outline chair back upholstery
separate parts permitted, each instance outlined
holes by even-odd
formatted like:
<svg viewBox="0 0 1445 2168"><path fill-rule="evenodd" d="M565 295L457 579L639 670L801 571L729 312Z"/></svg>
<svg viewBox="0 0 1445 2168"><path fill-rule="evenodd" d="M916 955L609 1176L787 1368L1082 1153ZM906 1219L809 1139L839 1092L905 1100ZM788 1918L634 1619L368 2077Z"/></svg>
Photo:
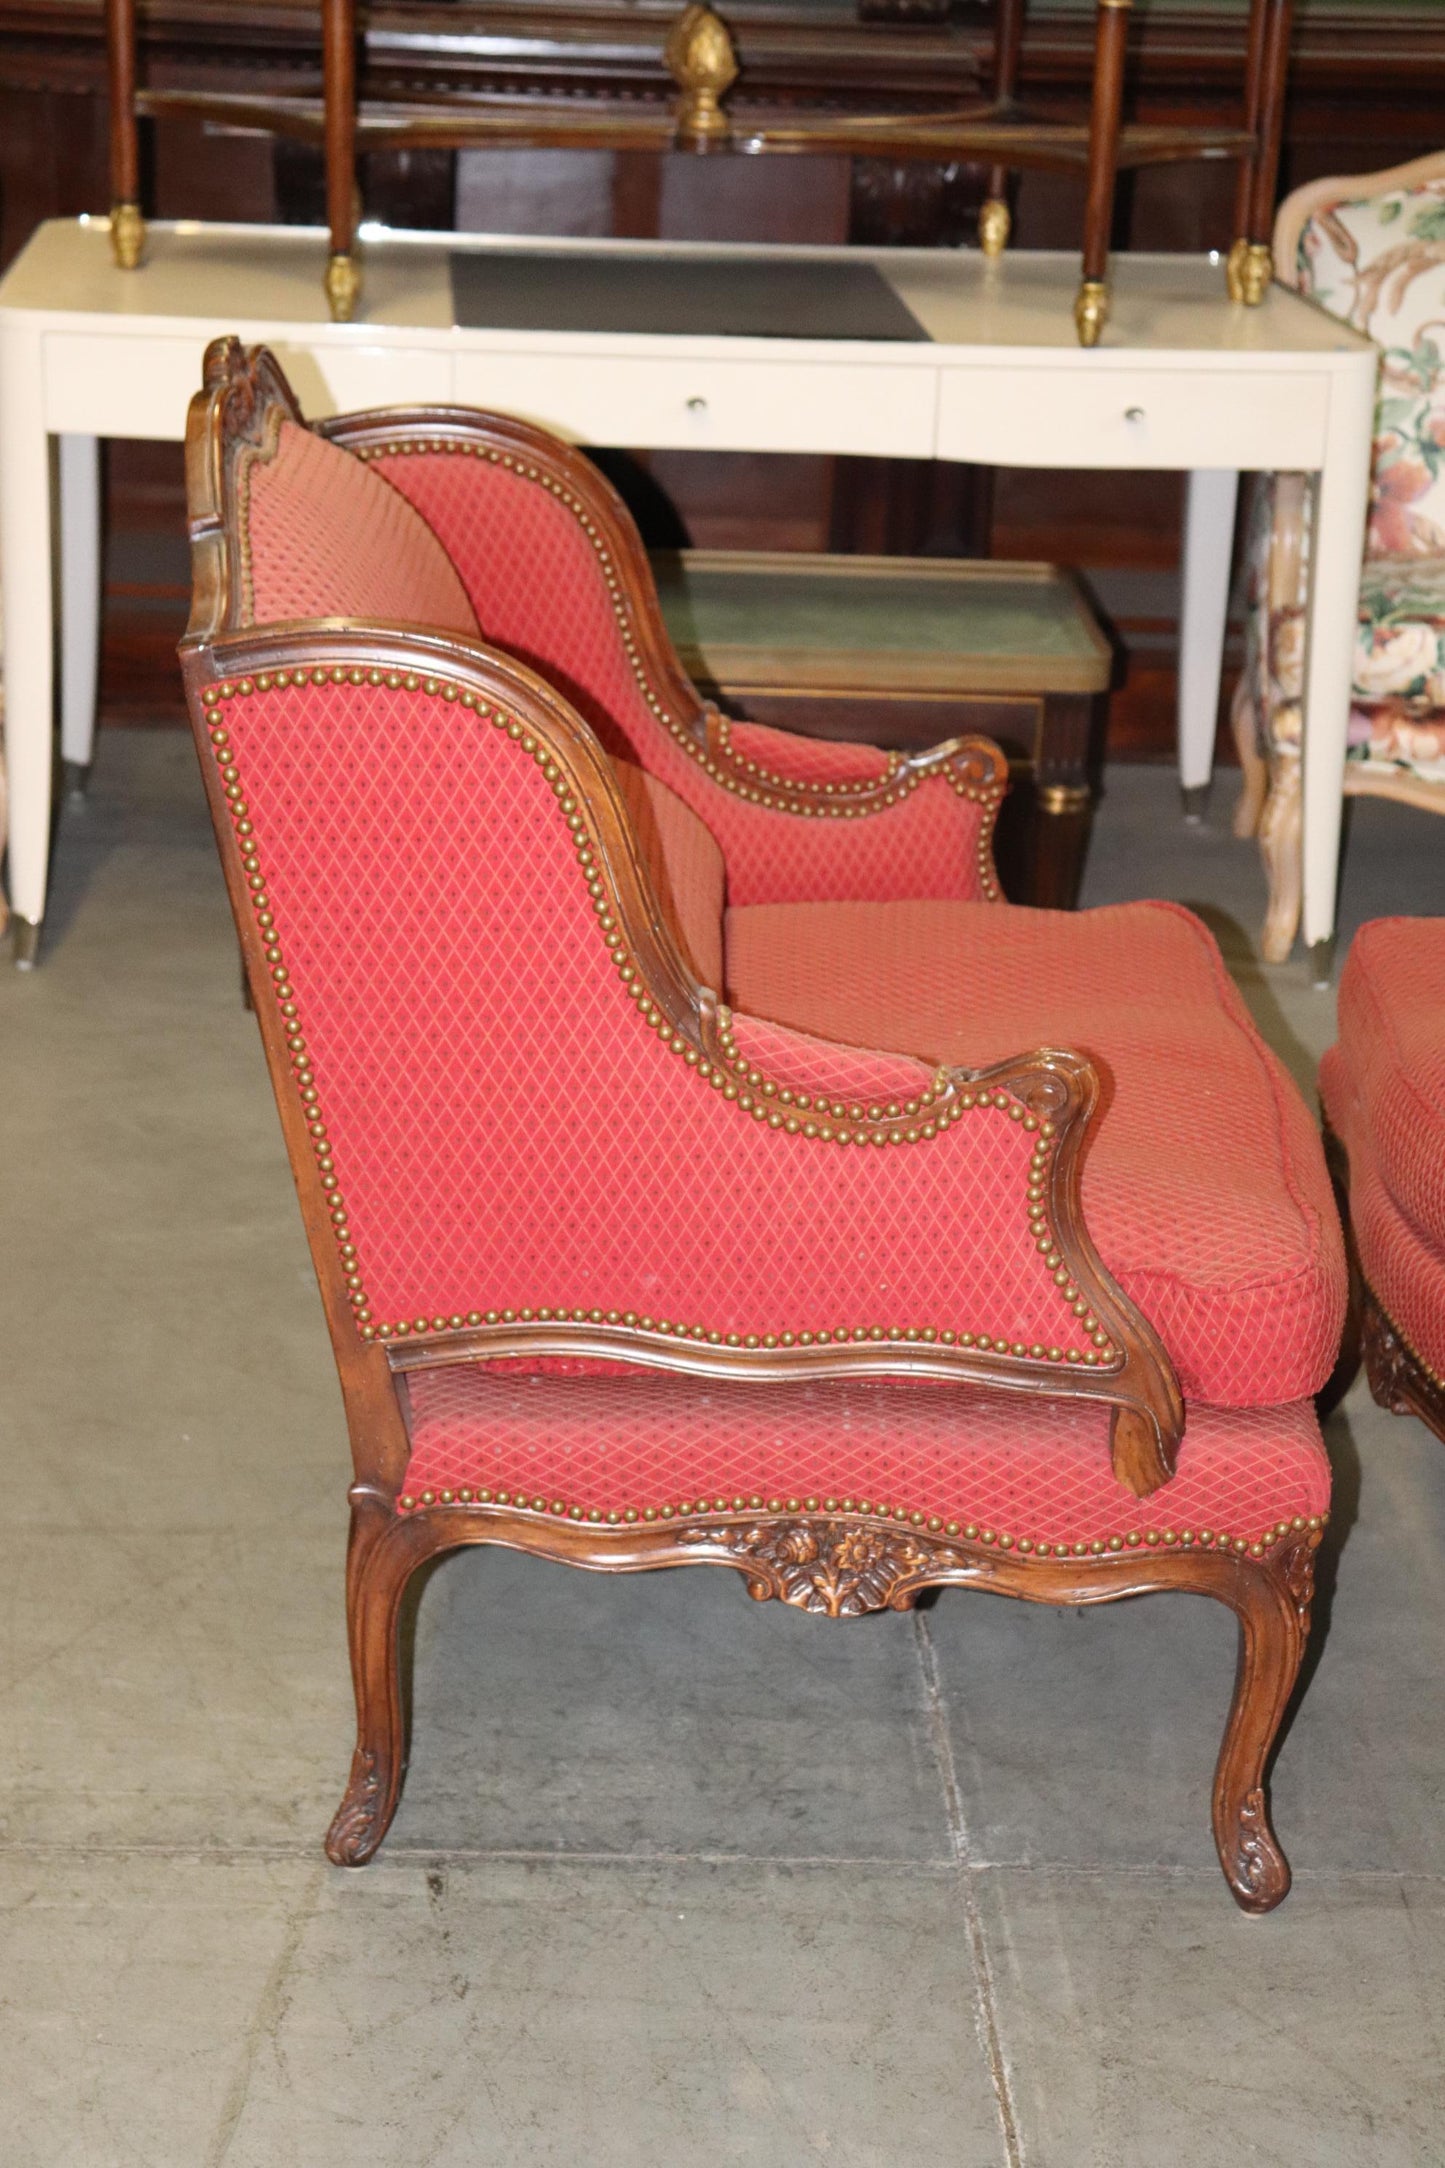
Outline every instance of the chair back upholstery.
<svg viewBox="0 0 1445 2168"><path fill-rule="evenodd" d="M243 606L247 618L258 623L339 618L414 623L475 638L479 627L467 593L445 549L408 502L365 465L293 419L278 405L271 410L267 441L241 458L236 475L246 546L242 556Z"/></svg>
<svg viewBox="0 0 1445 2168"><path fill-rule="evenodd" d="M1445 156L1444 152L1378 174L1317 181L1297 191L1281 206L1275 232L1275 256L1279 277L1376 341L1383 350L1375 444L1369 546L1373 555L1435 555L1445 552Z"/></svg>

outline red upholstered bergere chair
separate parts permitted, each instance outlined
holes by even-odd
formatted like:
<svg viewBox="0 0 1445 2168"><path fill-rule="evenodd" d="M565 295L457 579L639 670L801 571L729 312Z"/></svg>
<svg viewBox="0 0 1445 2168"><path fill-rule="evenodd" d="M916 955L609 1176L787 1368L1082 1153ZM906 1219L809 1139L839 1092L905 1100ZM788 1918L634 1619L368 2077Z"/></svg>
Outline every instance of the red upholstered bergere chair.
<svg viewBox="0 0 1445 2168"><path fill-rule="evenodd" d="M1330 1479L1310 1398L1332 1367L1345 1297L1341 1241L1313 1123L1249 1021L1205 929L1184 911L1149 904L1070 916L1001 903L989 841L1006 771L996 747L969 739L908 759L726 722L697 698L664 635L639 540L611 489L578 453L523 423L461 409L371 414L306 429L271 359L225 342L212 349L187 448L197 597L182 655L202 765L343 1384L355 1460L348 1599L360 1742L327 1849L348 1864L370 1858L391 1820L403 1768L397 1611L411 1573L443 1548L492 1541L608 1571L699 1561L740 1569L751 1592L838 1617L911 1602L940 1582L1070 1605L1171 1588L1212 1594L1239 1615L1242 1659L1212 1800L1216 1845L1238 1902L1267 1910L1289 1883L1263 1800L1264 1765L1301 1658Z"/></svg>
<svg viewBox="0 0 1445 2168"><path fill-rule="evenodd" d="M1319 1080L1326 1119L1340 1154L1360 1278L1364 1355L1374 1398L1392 1412L1419 1414L1445 1441L1445 919L1389 918L1364 924L1355 937L1340 978L1338 1042L1325 1055Z"/></svg>

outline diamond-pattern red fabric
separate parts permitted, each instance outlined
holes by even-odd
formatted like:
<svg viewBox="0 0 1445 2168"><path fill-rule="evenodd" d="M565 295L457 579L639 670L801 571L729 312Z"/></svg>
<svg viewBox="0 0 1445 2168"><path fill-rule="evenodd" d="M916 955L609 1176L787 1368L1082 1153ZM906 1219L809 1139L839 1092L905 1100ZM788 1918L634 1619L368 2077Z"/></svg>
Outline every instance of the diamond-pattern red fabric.
<svg viewBox="0 0 1445 2168"><path fill-rule="evenodd" d="M1363 1275L1390 1318L1435 1378L1445 1380L1445 1242L1423 1231L1399 1203L1382 1168L1370 1115L1336 1046L1329 1051L1321 1070L1321 1088L1329 1121L1348 1152L1350 1217Z"/></svg>
<svg viewBox="0 0 1445 2168"><path fill-rule="evenodd" d="M729 899L735 903L854 898L981 897L978 852L983 812L941 777L930 778L890 807L847 818L794 813L761 806L719 784L650 710L634 672L593 544L571 512L539 484L490 462L458 454L417 451L387 454L373 467L414 505L444 546L467 588L484 638L516 654L565 692L614 755L634 760L680 795L710 827L726 858ZM758 758L816 764L818 780L840 756L774 731L744 730L744 745L764 747ZM870 749L845 751L844 776L865 775L887 759Z"/></svg>
<svg viewBox="0 0 1445 2168"><path fill-rule="evenodd" d="M413 1447L401 1495L503 1489L547 1511L576 1507L603 1515L663 1509L728 1510L735 1500L836 1500L921 1514L1039 1544L1104 1542L1146 1532L1260 1538L1284 1522L1328 1511L1331 1475L1311 1403L1244 1411L1190 1406L1174 1478L1144 1502L1113 1480L1107 1410L1075 1402L1027 1402L940 1385L832 1380L767 1386L644 1373L601 1378L490 1372L481 1364L412 1373Z"/></svg>
<svg viewBox="0 0 1445 2168"><path fill-rule="evenodd" d="M1187 1398L1249 1407L1293 1400L1318 1390L1334 1364L1344 1320L1345 1278L1341 1235L1315 1127L1297 1090L1257 1034L1206 929L1182 908L1150 902L1069 914L971 904L893 903L734 908L727 920L728 995L737 1007L826 1038L844 1038L933 1061L980 1065L1046 1045L1076 1049L1097 1062L1105 1100L1084 1165L1082 1191L1086 1222L1105 1263L1163 1336Z"/></svg>
<svg viewBox="0 0 1445 2168"><path fill-rule="evenodd" d="M873 780L889 772L890 755L866 744L823 740L746 721L729 720L728 741L733 752L760 769L791 781L810 782Z"/></svg>
<svg viewBox="0 0 1445 2168"><path fill-rule="evenodd" d="M290 983L372 1320L378 1325L525 1305L627 1311L700 1332L973 1331L1012 1344L1070 1347L1080 1330L1033 1239L1025 1213L1032 1135L1003 1108L975 1108L935 1137L901 1145L842 1144L770 1127L771 1111L729 1100L648 1027L606 947L557 795L535 760L504 730L438 694L332 683L259 689L226 705L228 739L274 924L274 945Z"/></svg>
<svg viewBox="0 0 1445 2168"><path fill-rule="evenodd" d="M288 420L282 422L274 457L250 461L245 502L251 611L256 622L341 617L412 623L476 637L478 624L462 583L442 546L401 494L347 452Z"/></svg>
<svg viewBox="0 0 1445 2168"><path fill-rule="evenodd" d="M1436 1244L1445 1245L1445 918L1386 918L1367 923L1357 932L1342 970L1339 993L1339 1040L1320 1079L1333 1120L1335 1095L1351 1090L1359 1096L1361 1114L1379 1174L1406 1215Z"/></svg>
<svg viewBox="0 0 1445 2168"><path fill-rule="evenodd" d="M720 993L724 970L722 931L726 875L723 856L710 830L672 790L633 763L619 759L611 763L659 900L669 910L685 956L700 982Z"/></svg>
<svg viewBox="0 0 1445 2168"><path fill-rule="evenodd" d="M734 1016L731 1035L739 1056L776 1084L830 1103L874 1107L883 1111L918 1100L933 1085L935 1072L922 1063L853 1046L845 1046L749 1016Z"/></svg>

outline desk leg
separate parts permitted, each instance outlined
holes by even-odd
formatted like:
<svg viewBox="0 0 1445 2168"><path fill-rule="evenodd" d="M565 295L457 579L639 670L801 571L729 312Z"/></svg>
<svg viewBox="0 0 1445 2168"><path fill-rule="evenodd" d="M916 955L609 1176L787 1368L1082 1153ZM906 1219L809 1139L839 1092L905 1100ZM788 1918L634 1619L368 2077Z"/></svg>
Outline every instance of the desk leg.
<svg viewBox="0 0 1445 2168"><path fill-rule="evenodd" d="M61 633L61 749L66 786L70 795L85 795L94 748L101 598L99 440L93 436L63 435L59 441Z"/></svg>
<svg viewBox="0 0 1445 2168"><path fill-rule="evenodd" d="M1353 659L1370 470L1374 401L1374 373L1362 370L1350 379L1334 379L1324 460L1317 485L1307 632L1303 753L1302 919L1315 984L1328 984L1332 972L1342 816L1343 779L1353 676Z"/></svg>
<svg viewBox="0 0 1445 2168"><path fill-rule="evenodd" d="M52 730L52 602L50 466L38 338L11 335L0 350L0 582L4 599L3 675L10 810L9 862L15 962L22 968L34 966L45 905L51 800Z"/></svg>
<svg viewBox="0 0 1445 2168"><path fill-rule="evenodd" d="M1229 595L1229 581L1238 486L1238 472L1229 468L1191 471L1187 479L1182 556L1182 591L1179 644L1178 755L1184 815L1190 822L1202 819L1211 783Z"/></svg>

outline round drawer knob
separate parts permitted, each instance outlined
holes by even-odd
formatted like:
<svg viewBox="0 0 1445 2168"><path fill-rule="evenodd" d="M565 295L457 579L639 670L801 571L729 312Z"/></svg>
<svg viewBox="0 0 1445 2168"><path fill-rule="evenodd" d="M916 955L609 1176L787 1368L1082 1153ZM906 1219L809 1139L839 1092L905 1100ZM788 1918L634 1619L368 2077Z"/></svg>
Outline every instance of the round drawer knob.
<svg viewBox="0 0 1445 2168"><path fill-rule="evenodd" d="M686 410L697 415L707 412L708 401L703 395L693 395L686 400Z"/></svg>
<svg viewBox="0 0 1445 2168"><path fill-rule="evenodd" d="M1126 422L1137 425L1146 419L1145 409L1136 405L1126 409L1124 416Z"/></svg>

